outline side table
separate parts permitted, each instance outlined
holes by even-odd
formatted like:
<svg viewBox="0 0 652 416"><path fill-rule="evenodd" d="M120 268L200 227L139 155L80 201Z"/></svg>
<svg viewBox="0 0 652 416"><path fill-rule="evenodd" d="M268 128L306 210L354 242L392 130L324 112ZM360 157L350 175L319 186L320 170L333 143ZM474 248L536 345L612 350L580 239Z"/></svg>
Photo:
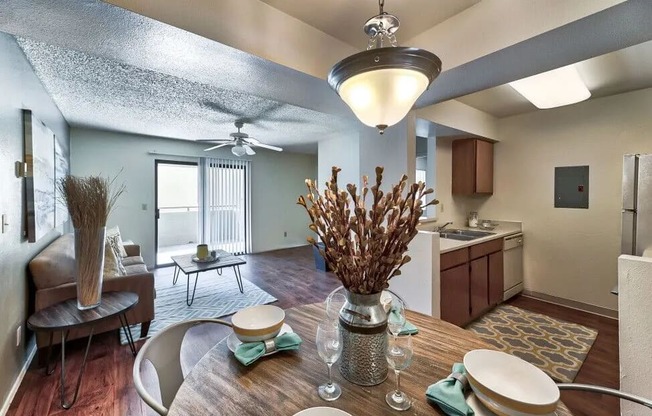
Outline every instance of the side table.
<svg viewBox="0 0 652 416"><path fill-rule="evenodd" d="M61 406L65 409L71 408L76 401L92 338L95 325L100 322L113 317L118 316L132 353L135 357L137 353L127 319L126 313L138 303L139 299L137 294L130 292L107 292L102 294L102 299L100 305L92 309L82 310L77 309L77 299L73 298L53 305L38 311L28 318L27 325L31 330L38 332L50 332L50 338L47 356L46 374L51 375L54 371L55 366L50 371L50 352L55 332L61 332L61 371L60 394ZM91 328L73 396L71 402L66 402L65 397L65 342L70 330L87 326Z"/></svg>

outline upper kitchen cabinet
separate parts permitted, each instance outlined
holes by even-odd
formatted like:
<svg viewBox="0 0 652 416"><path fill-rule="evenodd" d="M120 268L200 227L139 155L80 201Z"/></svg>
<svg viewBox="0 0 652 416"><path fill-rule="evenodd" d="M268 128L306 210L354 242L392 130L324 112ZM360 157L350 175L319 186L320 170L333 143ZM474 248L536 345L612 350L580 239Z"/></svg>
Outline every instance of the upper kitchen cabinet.
<svg viewBox="0 0 652 416"><path fill-rule="evenodd" d="M454 140L452 148L452 193L455 195L467 195L480 194L491 195L493 192L493 143L479 139L471 138Z"/></svg>

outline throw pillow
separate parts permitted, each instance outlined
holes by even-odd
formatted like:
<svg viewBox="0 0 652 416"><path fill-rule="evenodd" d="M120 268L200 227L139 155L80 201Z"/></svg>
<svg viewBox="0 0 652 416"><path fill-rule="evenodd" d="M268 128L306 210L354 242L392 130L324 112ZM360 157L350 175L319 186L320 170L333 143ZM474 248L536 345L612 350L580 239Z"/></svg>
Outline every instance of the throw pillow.
<svg viewBox="0 0 652 416"><path fill-rule="evenodd" d="M122 241L119 228L118 226L106 229L106 239L113 249L118 257L119 258L128 257Z"/></svg>
<svg viewBox="0 0 652 416"><path fill-rule="evenodd" d="M119 267L119 261L111 245L107 240L105 247L105 253L103 273L104 278L110 278L117 277L123 275Z"/></svg>

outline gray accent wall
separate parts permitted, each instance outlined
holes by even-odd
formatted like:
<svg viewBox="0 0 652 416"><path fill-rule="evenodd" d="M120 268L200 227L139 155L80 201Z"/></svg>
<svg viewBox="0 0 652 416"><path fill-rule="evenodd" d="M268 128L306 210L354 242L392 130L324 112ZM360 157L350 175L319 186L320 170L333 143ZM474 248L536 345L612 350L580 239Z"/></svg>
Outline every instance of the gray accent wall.
<svg viewBox="0 0 652 416"><path fill-rule="evenodd" d="M126 184L126 191L120 198L108 221L107 226L119 226L123 239L131 240L140 245L143 258L149 267L154 266L155 242L155 159L197 162L199 156L206 156L233 159L230 146L204 153L209 144L200 144L190 141L73 127L71 131L71 174L83 176L100 174L111 177L118 175L117 182ZM252 252L261 252L303 245L307 244L306 239L310 234L308 216L296 202L299 195L306 193L305 178L317 178L317 157L313 155L287 152L277 152L256 147L256 155L242 157L251 160L251 198ZM160 154L150 154L153 150Z"/></svg>
<svg viewBox="0 0 652 416"><path fill-rule="evenodd" d="M30 296L27 269L28 262L39 252L60 234L56 231L52 231L35 243L28 243L23 231L25 220L25 197L23 179L15 177L14 162L23 160L23 143L22 108L31 109L37 117L51 129L67 149L69 145L69 126L37 77L13 37L0 31L0 214L6 214L9 226L5 233L0 233L0 318L0 391L0 408L4 405L29 353L25 333L25 322L29 313ZM16 330L21 324L23 329L19 347L16 347Z"/></svg>

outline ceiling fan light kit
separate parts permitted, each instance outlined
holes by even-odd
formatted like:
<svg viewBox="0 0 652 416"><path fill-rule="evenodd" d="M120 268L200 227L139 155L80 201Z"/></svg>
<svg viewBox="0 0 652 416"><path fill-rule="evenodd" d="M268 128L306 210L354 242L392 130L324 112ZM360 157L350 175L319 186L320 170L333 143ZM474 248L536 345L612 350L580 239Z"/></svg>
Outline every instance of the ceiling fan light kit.
<svg viewBox="0 0 652 416"><path fill-rule="evenodd" d="M204 149L204 151L209 151L226 146L233 146L231 150L232 154L238 157L241 157L245 155L255 155L256 153L252 147L259 147L281 152L282 148L275 146L264 144L247 134L240 131L244 124L242 121L236 121L235 124L237 131L229 134L230 138L226 139L198 139L197 142L202 142L217 143L217 144L208 148Z"/></svg>
<svg viewBox="0 0 652 416"><path fill-rule="evenodd" d="M423 49L397 46L395 34L400 24L398 18L383 11L384 0L379 0L380 13L367 21L363 29L370 37L367 50L348 57L334 65L328 76L328 83L351 109L359 120L366 125L378 128L381 135L388 126L396 124L405 117L416 101L441 72L441 60L434 54Z"/></svg>

